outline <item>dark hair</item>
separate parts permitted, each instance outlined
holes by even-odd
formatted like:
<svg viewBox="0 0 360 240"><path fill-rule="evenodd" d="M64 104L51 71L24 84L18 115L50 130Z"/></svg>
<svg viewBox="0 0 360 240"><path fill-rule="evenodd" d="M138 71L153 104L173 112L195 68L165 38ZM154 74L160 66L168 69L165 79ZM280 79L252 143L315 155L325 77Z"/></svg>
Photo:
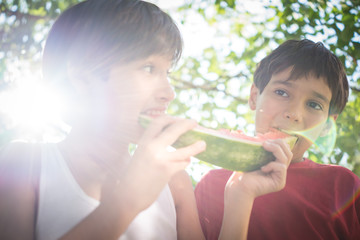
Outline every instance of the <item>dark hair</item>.
<svg viewBox="0 0 360 240"><path fill-rule="evenodd" d="M341 113L347 103L349 92L349 86L345 70L340 60L320 42L315 43L314 41L306 40L288 40L282 44L262 60L258 65L254 75L254 82L256 87L262 92L270 80L272 75L280 72L292 66L293 68L289 79L295 80L304 76L306 77L310 74L314 74L317 78L324 77L332 93L332 97L330 104L329 114L337 114Z"/></svg>
<svg viewBox="0 0 360 240"><path fill-rule="evenodd" d="M169 15L164 12L155 5L148 2L136 0L88 0L73 6L62 13L53 25L46 42L43 57L43 75L45 79L62 82L67 79L68 64L80 71L84 71L97 74L106 79L110 68L115 64L121 62L127 62L147 57L153 54L165 55L171 57L175 64L180 57L182 50L182 41L180 32L176 25Z"/></svg>

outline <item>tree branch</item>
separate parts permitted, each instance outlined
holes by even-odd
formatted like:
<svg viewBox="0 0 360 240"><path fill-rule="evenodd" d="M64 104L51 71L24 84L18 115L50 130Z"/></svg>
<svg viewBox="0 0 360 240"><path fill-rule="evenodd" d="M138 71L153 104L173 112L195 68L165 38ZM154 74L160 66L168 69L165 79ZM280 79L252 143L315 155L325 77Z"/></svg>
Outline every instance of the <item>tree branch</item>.
<svg viewBox="0 0 360 240"><path fill-rule="evenodd" d="M21 18L29 19L35 21L42 19L46 20L50 20L50 18L46 16L41 16L33 15L26 13L25 13L18 11L13 11L7 8L3 5L1 6L4 8L3 13L5 13L6 17L15 16L17 20L18 19L23 19Z"/></svg>
<svg viewBox="0 0 360 240"><path fill-rule="evenodd" d="M360 89L355 87L350 87L353 92L355 92L359 93L360 91Z"/></svg>
<svg viewBox="0 0 360 240"><path fill-rule="evenodd" d="M247 99L241 98L237 96L235 96L230 93L225 89L225 90L220 89L216 86L211 86L206 84L200 85L195 85L194 83L187 81L182 80L177 78L172 77L172 78L175 82L174 88L185 90L188 89L192 89L192 88L196 89L200 89L204 91L205 92L212 92L210 91L217 92L221 92L225 94L227 96L232 98L237 101L241 104L245 104L249 101ZM181 83L181 85L179 84L175 84L177 83Z"/></svg>

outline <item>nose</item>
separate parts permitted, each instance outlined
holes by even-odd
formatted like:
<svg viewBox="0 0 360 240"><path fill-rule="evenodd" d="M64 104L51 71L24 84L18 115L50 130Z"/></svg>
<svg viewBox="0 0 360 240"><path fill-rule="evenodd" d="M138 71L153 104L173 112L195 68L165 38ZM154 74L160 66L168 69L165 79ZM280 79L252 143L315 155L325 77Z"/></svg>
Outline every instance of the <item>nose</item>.
<svg viewBox="0 0 360 240"><path fill-rule="evenodd" d="M161 102L171 102L175 97L175 93L172 86L171 85L167 77L165 81L161 81L160 85L157 92L156 99Z"/></svg>
<svg viewBox="0 0 360 240"><path fill-rule="evenodd" d="M293 122L298 123L300 121L301 115L299 111L300 110L293 109L292 110L288 110L284 112L284 118L285 118Z"/></svg>

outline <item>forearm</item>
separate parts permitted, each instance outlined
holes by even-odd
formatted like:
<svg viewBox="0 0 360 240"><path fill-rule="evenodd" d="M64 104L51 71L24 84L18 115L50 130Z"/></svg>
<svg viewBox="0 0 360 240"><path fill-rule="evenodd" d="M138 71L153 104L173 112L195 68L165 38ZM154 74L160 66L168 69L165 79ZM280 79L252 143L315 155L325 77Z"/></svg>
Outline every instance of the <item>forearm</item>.
<svg viewBox="0 0 360 240"><path fill-rule="evenodd" d="M247 237L248 230L250 217L253 205L254 198L246 194L242 194L238 201L231 199L225 199L223 221L219 239L223 240L230 239L246 239Z"/></svg>
<svg viewBox="0 0 360 240"><path fill-rule="evenodd" d="M118 239L126 230L137 214L143 210L141 202L134 191L133 184L134 183L125 178L119 185L116 184L103 187L102 191L103 191L99 206L85 218L75 226L61 238L61 240L84 239Z"/></svg>
<svg viewBox="0 0 360 240"><path fill-rule="evenodd" d="M189 176L184 169L178 173L174 175L169 183L170 188L172 193L176 210L177 224L177 239L182 240L201 240L205 239L201 227L197 210L196 202L191 181Z"/></svg>
<svg viewBox="0 0 360 240"><path fill-rule="evenodd" d="M117 207L113 207L108 204L100 204L98 208L96 209L82 221L71 230L62 237L61 240L86 239L110 239L118 239L125 231L129 225L138 213L125 206L121 207L118 205Z"/></svg>

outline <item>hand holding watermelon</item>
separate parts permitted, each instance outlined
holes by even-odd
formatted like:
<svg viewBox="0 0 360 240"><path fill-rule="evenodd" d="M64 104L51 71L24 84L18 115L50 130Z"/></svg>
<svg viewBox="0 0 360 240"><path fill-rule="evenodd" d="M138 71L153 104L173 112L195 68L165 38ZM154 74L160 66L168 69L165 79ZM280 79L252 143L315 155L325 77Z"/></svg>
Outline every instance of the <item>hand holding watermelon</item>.
<svg viewBox="0 0 360 240"><path fill-rule="evenodd" d="M280 190L285 186L287 169L291 161L293 155L289 146L284 139L277 139L273 140L268 140L263 143L264 150L271 152L275 156L275 160L263 166L258 170L250 172L233 172L226 185L224 201L224 216L220 235L219 239L236 239L246 239L248 230L249 221L253 203L256 197Z"/></svg>
<svg viewBox="0 0 360 240"><path fill-rule="evenodd" d="M251 172L236 172L232 175L227 184L225 198L232 197L227 195L235 194L234 193L233 187L237 189L235 191L239 191L243 194L247 194L254 199L259 196L272 192L281 190L285 185L287 168L291 161L293 155L289 146L283 139L276 139L274 140L268 140L263 143L264 149L270 152L272 152L275 157L275 161L273 161L261 167L261 169Z"/></svg>
<svg viewBox="0 0 360 240"><path fill-rule="evenodd" d="M265 141L269 139L284 139L292 148L297 140L297 137L296 137L275 129L271 129L268 133L263 134L259 134L255 137L247 136L242 131L220 130L216 130L198 126L180 136L172 145L174 147L178 149L191 144L197 141L202 140L206 142L206 151L202 152L194 157L201 160L223 168L235 171L253 171L259 169L264 165L275 160L275 158L272 152L267 150L262 146ZM145 116L141 116L139 121L146 129L153 120L152 118Z"/></svg>
<svg viewBox="0 0 360 240"><path fill-rule="evenodd" d="M177 150L178 151L170 152L167 149L168 146L173 144L179 136L188 131L196 126L196 122L192 120L176 118L168 116L162 116L153 120L144 133L138 143L138 146L128 166L121 177L119 185L121 192L124 192L124 186L131 194L127 193L126 196L136 196L132 204L138 209L143 210L155 201L161 191L175 173L186 168L190 161L190 157L204 151L206 146L204 142L199 141Z"/></svg>

